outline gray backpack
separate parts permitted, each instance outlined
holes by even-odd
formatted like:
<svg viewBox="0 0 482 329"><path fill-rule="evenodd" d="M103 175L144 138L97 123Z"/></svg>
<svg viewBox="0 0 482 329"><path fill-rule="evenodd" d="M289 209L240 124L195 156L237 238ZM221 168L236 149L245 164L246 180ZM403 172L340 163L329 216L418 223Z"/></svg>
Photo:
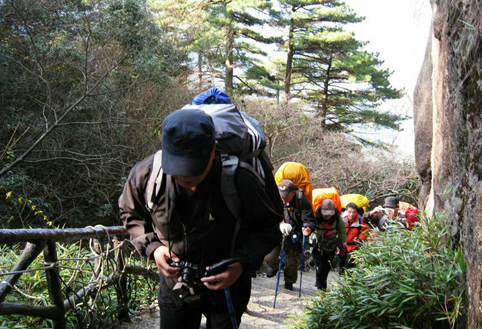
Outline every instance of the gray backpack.
<svg viewBox="0 0 482 329"><path fill-rule="evenodd" d="M216 131L216 138L218 142L216 149L221 154L222 168L221 188L226 204L233 215L237 219L230 254L234 253L235 238L241 226L241 203L234 182L234 175L238 167L246 168L254 174L261 183L265 189L274 189L267 195L279 195L275 181L272 173L273 167L264 149L266 145L266 139L259 122L245 113L238 110L234 104L212 104L194 105L188 104L181 109L199 109L212 116ZM163 180L162 161L162 150L155 154L152 170L147 185L145 194L146 206L150 212Z"/></svg>

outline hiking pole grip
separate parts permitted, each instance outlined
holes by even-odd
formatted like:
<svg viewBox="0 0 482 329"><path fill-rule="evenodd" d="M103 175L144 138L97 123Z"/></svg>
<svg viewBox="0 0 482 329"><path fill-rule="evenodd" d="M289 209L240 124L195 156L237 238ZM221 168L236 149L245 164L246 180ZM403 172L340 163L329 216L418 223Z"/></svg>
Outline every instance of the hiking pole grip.
<svg viewBox="0 0 482 329"><path fill-rule="evenodd" d="M242 258L230 258L221 261L208 267L204 274L204 277L215 275L221 273L225 271L229 265L239 262L241 262Z"/></svg>

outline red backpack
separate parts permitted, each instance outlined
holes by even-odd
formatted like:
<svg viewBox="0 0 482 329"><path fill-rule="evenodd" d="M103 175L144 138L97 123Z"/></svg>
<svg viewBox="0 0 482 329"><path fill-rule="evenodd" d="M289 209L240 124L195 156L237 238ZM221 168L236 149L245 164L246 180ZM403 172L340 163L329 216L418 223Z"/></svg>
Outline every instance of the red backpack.
<svg viewBox="0 0 482 329"><path fill-rule="evenodd" d="M399 210L401 210L406 216L409 223L409 229L412 230L414 226L417 221L418 208L407 202L401 201L399 201Z"/></svg>

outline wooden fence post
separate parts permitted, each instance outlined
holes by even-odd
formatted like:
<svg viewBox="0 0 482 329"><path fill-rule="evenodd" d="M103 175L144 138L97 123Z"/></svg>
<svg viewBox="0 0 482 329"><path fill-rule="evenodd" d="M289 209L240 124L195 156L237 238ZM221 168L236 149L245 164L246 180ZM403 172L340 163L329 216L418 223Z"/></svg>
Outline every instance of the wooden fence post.
<svg viewBox="0 0 482 329"><path fill-rule="evenodd" d="M125 270L126 264L124 251L122 247L122 243L119 247L120 242L115 237L114 244L117 248L115 254L115 262L117 265L117 269L116 271L119 276L116 286L117 299L119 308L118 314L119 320L124 321L128 321L130 320L128 303L129 299L127 288L127 274Z"/></svg>
<svg viewBox="0 0 482 329"><path fill-rule="evenodd" d="M60 312L60 316L54 319L53 320L53 329L66 329L66 321L65 317L64 304L61 291L62 289L60 281L59 272L57 265L57 257L56 244L54 241L48 240L44 250L44 258L47 265L52 265L51 268L46 270L47 285L49 292L49 296L50 302L56 306Z"/></svg>

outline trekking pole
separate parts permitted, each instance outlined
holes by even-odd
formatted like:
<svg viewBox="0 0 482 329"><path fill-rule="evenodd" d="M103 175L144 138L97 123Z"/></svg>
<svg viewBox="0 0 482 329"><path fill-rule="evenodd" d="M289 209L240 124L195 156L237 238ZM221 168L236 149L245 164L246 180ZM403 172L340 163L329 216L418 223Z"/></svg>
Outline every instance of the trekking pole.
<svg viewBox="0 0 482 329"><path fill-rule="evenodd" d="M234 263L241 261L241 258L232 258L223 260L213 265L209 266L209 268L205 271L204 276L205 277L218 274L224 272L228 266ZM233 329L239 329L236 320L235 313L229 289L229 287L226 288L224 288L224 291L228 309L228 311L231 321Z"/></svg>
<svg viewBox="0 0 482 329"><path fill-rule="evenodd" d="M278 271L276 288L275 292L275 296L273 306L274 309L275 307L278 290L280 278L281 269L283 260L284 248L285 241L285 237L283 234L282 245L281 250L279 267Z"/></svg>
<svg viewBox="0 0 482 329"><path fill-rule="evenodd" d="M224 291L228 308L228 310L230 317L233 329L238 329L233 306L231 297L229 289L229 287L225 288L224 287Z"/></svg>
<svg viewBox="0 0 482 329"><path fill-rule="evenodd" d="M304 259L305 247L306 237L303 233L302 251L302 255L300 271L300 283L299 294L299 298L301 297L302 283L302 276L304 269Z"/></svg>

